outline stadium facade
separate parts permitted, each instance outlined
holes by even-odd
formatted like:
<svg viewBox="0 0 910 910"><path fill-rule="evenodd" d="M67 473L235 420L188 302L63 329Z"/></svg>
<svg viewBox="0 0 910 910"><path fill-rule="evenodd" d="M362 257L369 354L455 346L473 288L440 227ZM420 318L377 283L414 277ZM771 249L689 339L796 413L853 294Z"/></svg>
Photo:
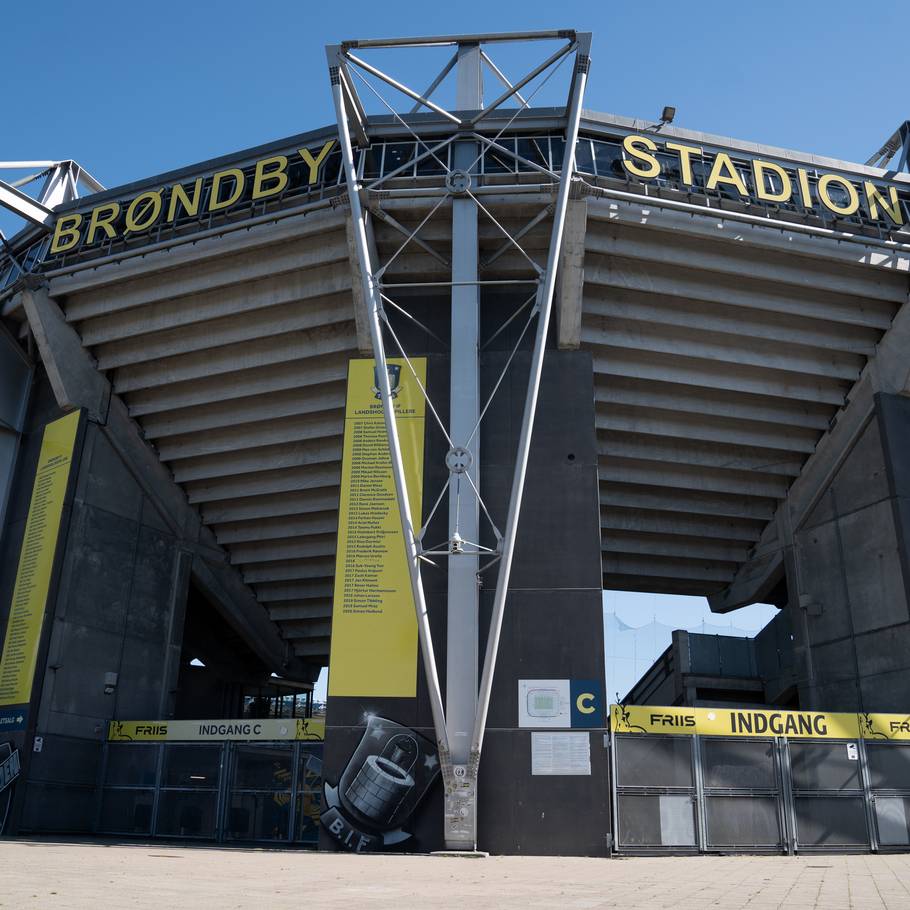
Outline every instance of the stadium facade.
<svg viewBox="0 0 910 910"><path fill-rule="evenodd" d="M769 736L779 781L754 799L780 799L778 837L745 846L792 850L821 817L801 808L821 788L797 787L799 743L780 758L786 737L832 735L863 768L863 785L847 844L882 847L885 822L870 808L875 786L864 738L877 720L910 707L910 309L910 180L906 123L865 166L693 131L585 110L591 36L573 31L347 43L327 49L337 124L108 190L71 162L50 162L40 198L0 182L0 202L30 220L0 258L0 629L6 628L0 678L0 812L7 833L66 831L298 843L334 848L606 854L619 845L620 808L655 795L617 776L616 733ZM712 700L797 711L788 722L734 719L721 733L699 715L609 713L603 677L602 589L706 596L717 613L764 601L780 607L744 677L713 670ZM369 54L448 45L452 57L424 93L393 78ZM709 810L688 826L672 819L684 786L668 783L659 810L669 846L711 847ZM511 83L494 62L498 46L515 42L545 50L523 78ZM532 94L562 67L566 104L535 109ZM313 715L312 686L323 666L331 668L326 716ZM704 704L679 675L665 703ZM368 89L387 106L369 115Z"/></svg>

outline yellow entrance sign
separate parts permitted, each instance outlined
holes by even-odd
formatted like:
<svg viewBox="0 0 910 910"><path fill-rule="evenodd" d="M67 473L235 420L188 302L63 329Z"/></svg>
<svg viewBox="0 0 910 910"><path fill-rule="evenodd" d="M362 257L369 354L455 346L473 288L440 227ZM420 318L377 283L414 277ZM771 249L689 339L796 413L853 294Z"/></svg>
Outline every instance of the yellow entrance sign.
<svg viewBox="0 0 910 910"><path fill-rule="evenodd" d="M45 428L20 556L0 667L0 706L27 704L30 699L62 514L80 415L77 411L48 424Z"/></svg>
<svg viewBox="0 0 910 910"><path fill-rule="evenodd" d="M859 715L862 735L864 739L873 740L885 740L910 741L910 714L898 714L867 713Z"/></svg>
<svg viewBox="0 0 910 910"><path fill-rule="evenodd" d="M166 720L110 721L107 739L112 742L199 741L307 741L320 742L324 740L325 717L313 718L217 719L205 720Z"/></svg>
<svg viewBox="0 0 910 910"><path fill-rule="evenodd" d="M857 739L860 734L859 716L853 713L838 713L761 710L746 708L697 708L646 706L622 706L613 704L611 708L611 729L616 733L661 733L748 737L785 736L789 738L809 738Z"/></svg>
<svg viewBox="0 0 910 910"><path fill-rule="evenodd" d="M345 422L329 677L329 695L359 697L414 697L416 693L417 651L417 626L389 452L373 360L352 360L349 366ZM425 399L405 360L390 359L388 365L412 519L416 526L420 524L422 493ZM426 384L426 359L411 360L421 386Z"/></svg>

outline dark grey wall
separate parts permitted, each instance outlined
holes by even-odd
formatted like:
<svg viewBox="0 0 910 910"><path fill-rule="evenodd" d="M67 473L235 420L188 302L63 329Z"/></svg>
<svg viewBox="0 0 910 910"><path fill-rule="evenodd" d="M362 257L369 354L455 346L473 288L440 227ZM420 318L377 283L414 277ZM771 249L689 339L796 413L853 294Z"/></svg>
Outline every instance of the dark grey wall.
<svg viewBox="0 0 910 910"><path fill-rule="evenodd" d="M98 426L87 423L75 466L75 489L61 527L62 553L59 580L45 626L46 656L36 673L36 694L32 707L35 734L43 738L42 753L31 753L20 820L20 830L91 831L102 744L110 718L154 718L167 708L170 687L168 654L177 579L178 544ZM57 415L45 382L39 384L30 410L38 447L43 426ZM119 675L113 693L105 693L105 673ZM24 476L21 490L26 495L31 485ZM5 560L5 578L15 568Z"/></svg>
<svg viewBox="0 0 910 910"><path fill-rule="evenodd" d="M910 612L908 608L910 553L910 401L898 395L876 395L874 414L801 529L795 535L803 604L789 607L799 663L799 700L801 708L840 711L906 712L910 701Z"/></svg>
<svg viewBox="0 0 910 910"><path fill-rule="evenodd" d="M516 550L479 778L479 848L495 853L606 855L609 844L608 764L603 729L591 731L592 776L531 777L531 731L518 728L518 680L522 678L574 678L604 681L602 585L592 360L587 353L551 351L547 353ZM526 351L520 354L483 424L480 445L482 495L500 527L504 527L526 386L529 357ZM380 715L412 727L432 741L434 736L421 664L416 699L328 698L325 779L334 784L363 734L365 714ZM409 850L442 849L442 786L438 780L408 826L415 837L404 846ZM427 569L423 574L441 681L445 682L446 618L446 572ZM445 479L444 457L446 446L428 416L425 449L424 512L428 511ZM516 336L503 333L497 347L481 354L482 401L492 389ZM430 346L428 384L432 398L447 423L448 360ZM481 656L497 577L495 568L485 575L486 589L481 592ZM486 337L511 311L494 303L484 309ZM427 538L445 539L445 508ZM436 313L416 314L429 322L449 312L444 302ZM334 850L337 844L322 831L321 847ZM486 533L481 542L491 546L493 537ZM422 350L415 343L405 349Z"/></svg>
<svg viewBox="0 0 910 910"><path fill-rule="evenodd" d="M169 717L175 713L180 677L185 612L191 560L99 426L86 422L78 441L72 469L73 477L62 521L56 575L49 600L31 710L29 737L19 736L27 760L17 794L16 820L20 831L91 831L102 748L109 720ZM0 546L0 630L5 626L44 425L60 415L44 375L35 383L6 528ZM191 680L203 691L194 703L217 707L210 716L220 716L224 692L211 692L205 671L193 677L184 676L184 702L192 703ZM223 622L206 624L213 648L220 636L236 638ZM105 674L117 673L117 687L105 693ZM41 753L32 751L33 734L44 740Z"/></svg>

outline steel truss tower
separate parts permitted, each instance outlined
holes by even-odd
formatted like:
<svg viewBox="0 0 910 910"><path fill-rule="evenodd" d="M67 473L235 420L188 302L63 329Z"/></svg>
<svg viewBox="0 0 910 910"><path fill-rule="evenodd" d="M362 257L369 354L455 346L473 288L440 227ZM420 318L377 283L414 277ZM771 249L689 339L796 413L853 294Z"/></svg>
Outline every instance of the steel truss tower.
<svg viewBox="0 0 910 910"><path fill-rule="evenodd" d="M326 48L349 200L352 225L379 384L425 672L445 788L444 837L447 849L468 851L476 849L478 773L518 525L567 208L574 177L574 156L588 70L591 35L570 30L343 42ZM447 481L422 525L411 514L386 365L387 339L410 366L410 361L387 316L389 307L415 320L407 310L407 292L433 286L451 289L450 426L444 426L425 388L426 403L448 441ZM521 344L534 325L534 341L508 510L502 532L480 495L479 427ZM529 160L499 141L549 80L568 61L568 95L564 108L564 159L558 171ZM524 327L488 400L481 402L479 379L480 293L487 287L523 291L524 302L506 322L524 318ZM537 174L537 190L554 193L554 201L519 231L509 232L495 213L497 195L530 188L485 182L477 165L489 150ZM370 147L372 128L359 91L366 86L417 144L417 158L372 180L365 177L364 156L354 152ZM420 234L429 220L451 218L450 278L443 282L388 282L385 277L390 264L411 244L440 258ZM455 52L424 92L418 92L357 55L368 49L412 49L448 45ZM420 567L432 556L448 558L448 607L446 705L442 698ZM485 281L479 260L478 223L486 218L502 233L503 246L486 264L505 250L516 251L527 266L527 276ZM520 42L559 42L558 48L513 84L487 52ZM486 650L478 684L479 572L499 564ZM428 109L446 124L446 134L422 140L413 119L386 100L374 81L412 103L409 114ZM422 199L427 213L412 231L381 210L383 200ZM375 213L403 235L402 244L390 259L379 261L371 223ZM439 164L441 178L416 188L395 179L416 160ZM552 216L545 264L538 262L521 241L531 229ZM448 492L448 539L437 546L424 544L426 528ZM455 109L450 111L431 99L451 71L455 70ZM489 522L496 547L481 546L481 521ZM484 106L484 76L497 82L495 99Z"/></svg>

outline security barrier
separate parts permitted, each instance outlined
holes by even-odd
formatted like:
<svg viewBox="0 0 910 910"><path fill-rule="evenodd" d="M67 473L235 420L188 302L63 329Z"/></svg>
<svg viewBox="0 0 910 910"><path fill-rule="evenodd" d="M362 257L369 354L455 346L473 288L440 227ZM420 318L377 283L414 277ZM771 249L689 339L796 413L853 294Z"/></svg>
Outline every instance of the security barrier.
<svg viewBox="0 0 910 910"><path fill-rule="evenodd" d="M106 745L95 830L102 834L171 838L316 846L322 784L322 742L232 742L200 743L111 741Z"/></svg>
<svg viewBox="0 0 910 910"><path fill-rule="evenodd" d="M754 710L741 708L678 708L612 705L610 739L612 779L614 848L617 853L771 852L776 853L907 850L910 846L910 726L907 716Z"/></svg>

